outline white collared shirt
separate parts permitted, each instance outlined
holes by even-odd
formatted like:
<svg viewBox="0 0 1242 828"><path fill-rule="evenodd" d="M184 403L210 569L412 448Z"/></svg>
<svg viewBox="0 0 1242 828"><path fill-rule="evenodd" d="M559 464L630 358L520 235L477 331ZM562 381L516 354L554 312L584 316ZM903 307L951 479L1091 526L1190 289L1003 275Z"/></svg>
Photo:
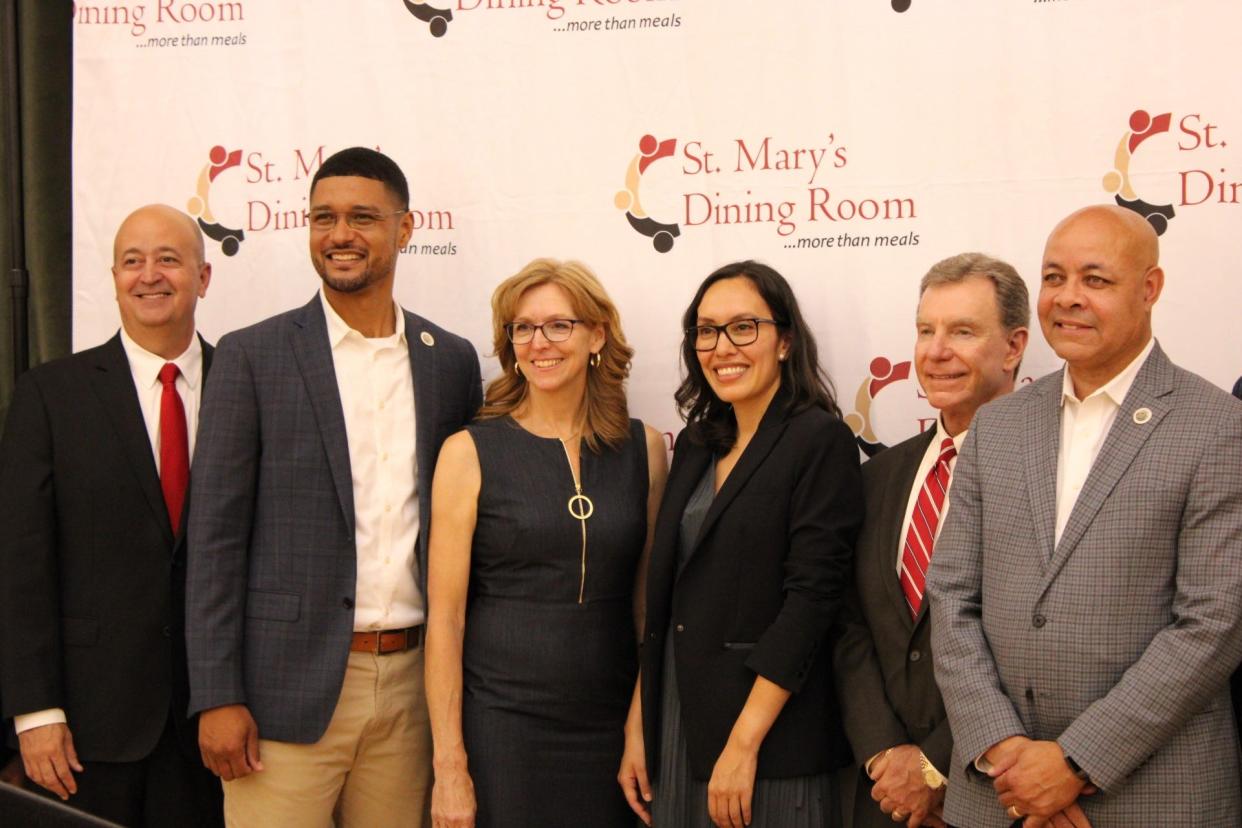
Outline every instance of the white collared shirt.
<svg viewBox="0 0 1242 828"><path fill-rule="evenodd" d="M896 551L896 570L899 576L902 568L902 559L905 543L919 495L928 474L942 452L941 446L947 433L942 418L938 413L936 434L929 443L915 475L913 485L910 491ZM957 456L956 454L948 461L950 476L949 483L945 493L945 498L940 511L940 518L935 531L935 537L938 537L947 517L950 504L953 479L952 472L955 467ZM959 453L969 429L967 428L952 437L954 449Z"/></svg>
<svg viewBox="0 0 1242 828"><path fill-rule="evenodd" d="M127 357L158 473L160 469L160 417L163 388L158 376L164 365L170 362L176 364L180 372L174 383L186 413L189 457L192 461L195 448L199 406L202 394L203 361L201 344L196 332L192 337L189 347L177 358L169 360L143 349L122 327L120 334L121 341Z"/></svg>
<svg viewBox="0 0 1242 828"><path fill-rule="evenodd" d="M193 459L199 409L202 393L203 361L201 344L196 331L192 336L189 347L177 358L169 360L144 349L121 327L120 338L130 369L153 455L156 471L160 472L160 427L163 386L159 379L159 372L167 362L174 362L181 372L174 382L186 414L189 457ZM64 710L59 707L14 716L14 730L18 733L46 725L66 722L67 718Z"/></svg>
<svg viewBox="0 0 1242 828"><path fill-rule="evenodd" d="M1154 347L1155 341L1153 337L1134 360L1108 382L1080 401L1076 395L1068 364L1063 371L1060 438L1057 465L1055 542L1059 542L1082 488L1115 420L1116 416L1138 373Z"/></svg>
<svg viewBox="0 0 1242 828"><path fill-rule="evenodd" d="M354 503L357 568L354 616L354 631L397 629L424 623L425 603L418 586L417 544L419 531L414 394L412 372L403 311L394 301L395 331L390 337L368 338L352 328L333 310L321 287L320 293L346 427Z"/></svg>

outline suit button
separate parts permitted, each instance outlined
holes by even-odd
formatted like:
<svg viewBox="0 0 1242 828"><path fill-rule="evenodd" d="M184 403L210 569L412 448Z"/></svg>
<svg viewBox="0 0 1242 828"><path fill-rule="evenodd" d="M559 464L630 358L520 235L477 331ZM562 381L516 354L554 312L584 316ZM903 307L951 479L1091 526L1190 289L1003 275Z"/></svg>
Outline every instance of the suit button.
<svg viewBox="0 0 1242 828"><path fill-rule="evenodd" d="M171 630L169 626L164 626L162 629L163 636L167 638L171 638Z"/></svg>
<svg viewBox="0 0 1242 828"><path fill-rule="evenodd" d="M685 627L681 624L677 624L675 627L675 631L679 633L684 632Z"/></svg>
<svg viewBox="0 0 1242 828"><path fill-rule="evenodd" d="M921 658L921 652L918 650L912 650L909 655L909 660L912 662L918 662Z"/></svg>
<svg viewBox="0 0 1242 828"><path fill-rule="evenodd" d="M349 597L344 597L342 600L343 607L347 610L354 610L355 603L353 599Z"/></svg>
<svg viewBox="0 0 1242 828"><path fill-rule="evenodd" d="M1032 623L1035 628L1041 628L1046 625L1047 619L1043 615L1037 614L1032 618Z"/></svg>
<svg viewBox="0 0 1242 828"><path fill-rule="evenodd" d="M654 632L650 632L648 636L649 640L655 640L657 636L658 635Z"/></svg>
<svg viewBox="0 0 1242 828"><path fill-rule="evenodd" d="M1026 688L1025 695L1026 699L1030 700L1034 700L1034 691L1030 688Z"/></svg>

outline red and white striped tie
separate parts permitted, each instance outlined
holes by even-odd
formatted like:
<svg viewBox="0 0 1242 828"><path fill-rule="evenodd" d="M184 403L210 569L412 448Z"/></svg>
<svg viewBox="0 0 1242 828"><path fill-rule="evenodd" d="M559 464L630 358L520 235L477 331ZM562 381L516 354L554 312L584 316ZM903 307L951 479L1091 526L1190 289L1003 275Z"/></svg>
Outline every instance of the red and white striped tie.
<svg viewBox="0 0 1242 828"><path fill-rule="evenodd" d="M912 617L917 617L922 603L927 571L930 564L937 527L939 523L950 479L949 463L956 454L952 438L947 436L941 444L941 452L924 481L918 496L904 544L901 561L900 582Z"/></svg>

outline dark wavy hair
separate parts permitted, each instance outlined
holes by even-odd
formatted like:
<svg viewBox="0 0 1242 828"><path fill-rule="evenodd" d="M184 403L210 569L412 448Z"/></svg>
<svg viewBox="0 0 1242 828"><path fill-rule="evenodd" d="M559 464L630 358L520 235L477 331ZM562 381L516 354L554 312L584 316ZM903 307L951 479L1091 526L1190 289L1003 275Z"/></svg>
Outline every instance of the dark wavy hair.
<svg viewBox="0 0 1242 828"><path fill-rule="evenodd" d="M683 331L698 325L698 310L705 292L718 281L738 277L748 279L769 307L780 333L790 339L787 359L781 363L781 388L785 391L786 411L792 414L814 407L821 408L837 418L841 417L832 380L819 364L817 346L813 335L802 315L791 287L784 277L770 266L751 260L724 265L708 276L699 287L682 319ZM733 447L737 438L737 423L731 406L717 397L702 370L691 338L687 335L683 340L681 355L684 379L675 394L676 403L687 424L690 440L724 454Z"/></svg>

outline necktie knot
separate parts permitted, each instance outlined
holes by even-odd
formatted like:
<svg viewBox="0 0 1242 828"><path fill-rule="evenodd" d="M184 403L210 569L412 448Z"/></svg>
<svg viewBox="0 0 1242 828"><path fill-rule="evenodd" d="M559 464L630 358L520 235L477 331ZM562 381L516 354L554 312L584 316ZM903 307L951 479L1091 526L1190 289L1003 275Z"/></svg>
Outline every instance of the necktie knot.
<svg viewBox="0 0 1242 828"><path fill-rule="evenodd" d="M167 387L175 382L176 378L180 375L180 371L178 367L175 363L166 363L160 370L159 375L159 379L162 384Z"/></svg>
<svg viewBox="0 0 1242 828"><path fill-rule="evenodd" d="M952 437L946 437L941 444L941 451L938 460L941 463L946 463L953 459L956 455L957 451Z"/></svg>

